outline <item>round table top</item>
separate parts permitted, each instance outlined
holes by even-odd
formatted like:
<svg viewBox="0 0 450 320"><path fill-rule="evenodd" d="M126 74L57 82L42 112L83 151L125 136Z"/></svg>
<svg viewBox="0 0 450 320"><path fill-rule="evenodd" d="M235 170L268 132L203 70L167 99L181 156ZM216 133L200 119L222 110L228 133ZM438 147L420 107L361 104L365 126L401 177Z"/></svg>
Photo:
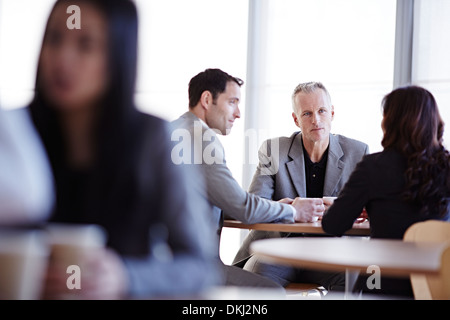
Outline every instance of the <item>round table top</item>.
<svg viewBox="0 0 450 320"><path fill-rule="evenodd" d="M383 274L388 275L407 276L412 273L436 274L440 271L441 255L447 244L439 243L427 243L405 242L401 240L371 239L356 237L348 237L342 238L334 237L332 238L283 238L259 240L252 243L250 247L250 251L269 262L288 265L340 271L351 270L367 271L369 266L378 266Z"/></svg>

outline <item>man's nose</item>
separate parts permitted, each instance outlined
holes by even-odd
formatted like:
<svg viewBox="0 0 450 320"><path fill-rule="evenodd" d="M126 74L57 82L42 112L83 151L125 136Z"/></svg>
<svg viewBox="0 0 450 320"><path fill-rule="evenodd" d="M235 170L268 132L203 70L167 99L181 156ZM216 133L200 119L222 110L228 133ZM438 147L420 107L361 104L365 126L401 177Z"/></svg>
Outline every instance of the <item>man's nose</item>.
<svg viewBox="0 0 450 320"><path fill-rule="evenodd" d="M239 107L237 106L234 113L235 118L240 118L241 116Z"/></svg>
<svg viewBox="0 0 450 320"><path fill-rule="evenodd" d="M320 118L318 113L313 113L312 119L312 123L317 125L320 121Z"/></svg>

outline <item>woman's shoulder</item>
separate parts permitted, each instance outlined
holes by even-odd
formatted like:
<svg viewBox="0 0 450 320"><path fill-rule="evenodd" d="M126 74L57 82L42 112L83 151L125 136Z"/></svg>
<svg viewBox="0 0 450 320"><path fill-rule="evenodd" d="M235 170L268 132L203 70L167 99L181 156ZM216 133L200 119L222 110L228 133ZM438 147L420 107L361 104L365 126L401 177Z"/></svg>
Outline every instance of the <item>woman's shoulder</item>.
<svg viewBox="0 0 450 320"><path fill-rule="evenodd" d="M127 124L127 145L125 148L131 152L134 150L140 150L139 152L146 150L151 153L151 150L156 153L157 149L168 146L170 143L169 122L157 116L139 111L135 116L132 121Z"/></svg>
<svg viewBox="0 0 450 320"><path fill-rule="evenodd" d="M364 156L364 161L369 161L375 163L393 162L404 161L405 157L399 152L395 150L391 149L384 149L383 151L372 153Z"/></svg>
<svg viewBox="0 0 450 320"><path fill-rule="evenodd" d="M169 122L163 118L147 113L139 112L135 118L134 124L131 124L131 131L134 132L135 138L144 138L148 139L149 136L158 137L165 136L169 136Z"/></svg>
<svg viewBox="0 0 450 320"><path fill-rule="evenodd" d="M168 127L169 123L168 121L162 118L155 115L149 113L145 113L140 111L139 113L138 111L138 118L140 123L141 123L145 126Z"/></svg>
<svg viewBox="0 0 450 320"><path fill-rule="evenodd" d="M359 169L367 170L373 172L395 172L399 170L403 170L407 163L406 158L400 153L394 150L388 150L384 150L379 152L372 153L364 156L362 160L359 164Z"/></svg>

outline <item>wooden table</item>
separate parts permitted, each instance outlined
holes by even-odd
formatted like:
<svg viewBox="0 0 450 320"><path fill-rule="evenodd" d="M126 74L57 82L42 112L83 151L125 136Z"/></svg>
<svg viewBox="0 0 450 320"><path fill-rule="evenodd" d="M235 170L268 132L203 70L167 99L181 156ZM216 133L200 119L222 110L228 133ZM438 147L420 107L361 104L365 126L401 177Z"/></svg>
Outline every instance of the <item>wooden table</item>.
<svg viewBox="0 0 450 320"><path fill-rule="evenodd" d="M321 221L314 222L308 223L268 223L246 224L239 221L233 220L224 220L224 227L246 229L269 231L300 233L321 234L326 234L323 230L321 225ZM364 236L370 236L370 226L368 221L366 221L362 223L355 223L352 228L345 233L345 235Z"/></svg>
<svg viewBox="0 0 450 320"><path fill-rule="evenodd" d="M369 266L379 266L381 275L387 275L405 277L412 273L430 275L439 275L442 254L448 244L436 243L427 243L405 242L401 240L371 239L356 237L334 238L283 238L259 240L254 242L250 245L250 251L268 262L288 265L296 267L307 267L317 269L340 271L346 271L346 294L350 293L349 276L351 272L362 272L367 273Z"/></svg>

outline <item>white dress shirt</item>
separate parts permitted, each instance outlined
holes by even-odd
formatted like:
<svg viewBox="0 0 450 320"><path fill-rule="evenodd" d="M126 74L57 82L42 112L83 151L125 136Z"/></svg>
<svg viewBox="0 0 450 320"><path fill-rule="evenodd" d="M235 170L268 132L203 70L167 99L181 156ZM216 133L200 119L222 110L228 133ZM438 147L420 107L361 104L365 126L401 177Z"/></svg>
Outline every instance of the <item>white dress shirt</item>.
<svg viewBox="0 0 450 320"><path fill-rule="evenodd" d="M54 200L53 178L46 154L40 139L34 127L27 109L23 108L11 110L0 109L0 225L14 225L41 221L49 216Z"/></svg>

